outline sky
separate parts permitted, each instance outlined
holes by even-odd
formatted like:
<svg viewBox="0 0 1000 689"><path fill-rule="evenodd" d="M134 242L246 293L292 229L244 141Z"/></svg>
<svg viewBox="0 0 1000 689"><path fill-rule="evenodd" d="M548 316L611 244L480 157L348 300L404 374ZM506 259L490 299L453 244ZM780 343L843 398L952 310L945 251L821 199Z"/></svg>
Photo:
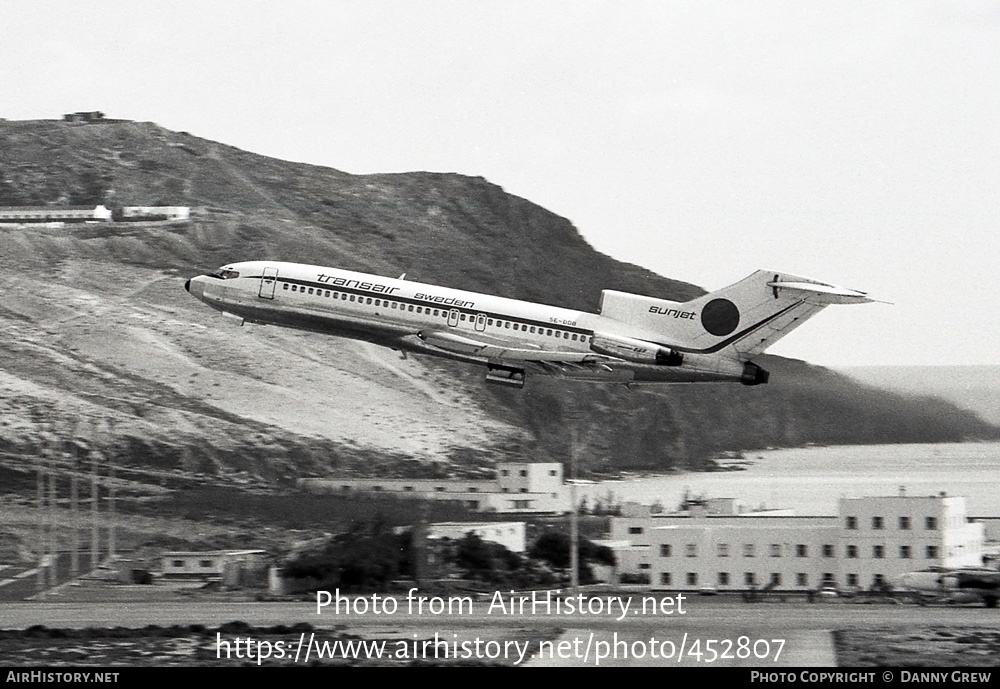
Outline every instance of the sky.
<svg viewBox="0 0 1000 689"><path fill-rule="evenodd" d="M611 256L711 290L731 284L759 268L787 272L861 290L889 303L831 307L768 351L826 366L1000 364L1000 0L760 1L437 0L80 2L0 0L0 117L11 119L59 118L65 111L102 110L110 117L147 121L263 154L359 174L424 170L479 176L569 219L594 248Z"/></svg>

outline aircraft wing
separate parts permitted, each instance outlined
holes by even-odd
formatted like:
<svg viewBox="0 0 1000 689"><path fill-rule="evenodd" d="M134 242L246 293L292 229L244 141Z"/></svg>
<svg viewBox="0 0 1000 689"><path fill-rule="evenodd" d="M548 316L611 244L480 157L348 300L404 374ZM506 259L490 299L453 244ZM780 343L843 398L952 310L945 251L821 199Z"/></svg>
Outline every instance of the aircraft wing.
<svg viewBox="0 0 1000 689"><path fill-rule="evenodd" d="M592 363L614 359L593 353L535 349L508 345L500 342L493 342L473 338L451 332L423 330L416 335L426 343L452 353L514 363L527 362Z"/></svg>

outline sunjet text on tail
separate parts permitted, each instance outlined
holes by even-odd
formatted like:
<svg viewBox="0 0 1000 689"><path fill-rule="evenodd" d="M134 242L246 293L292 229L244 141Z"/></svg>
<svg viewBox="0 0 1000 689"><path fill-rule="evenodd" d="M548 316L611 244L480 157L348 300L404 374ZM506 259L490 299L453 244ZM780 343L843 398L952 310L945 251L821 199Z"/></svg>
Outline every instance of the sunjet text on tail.
<svg viewBox="0 0 1000 689"><path fill-rule="evenodd" d="M737 381L747 386L767 383L769 374L751 359L828 305L871 302L865 293L775 271L760 270L730 286L683 303L604 289L598 314L327 267L270 261L249 261L226 265L212 273L191 278L184 284L189 293L214 308L242 322L277 325L363 340L400 350L434 355L484 366L487 381L522 388L528 372L589 380L634 383Z"/></svg>

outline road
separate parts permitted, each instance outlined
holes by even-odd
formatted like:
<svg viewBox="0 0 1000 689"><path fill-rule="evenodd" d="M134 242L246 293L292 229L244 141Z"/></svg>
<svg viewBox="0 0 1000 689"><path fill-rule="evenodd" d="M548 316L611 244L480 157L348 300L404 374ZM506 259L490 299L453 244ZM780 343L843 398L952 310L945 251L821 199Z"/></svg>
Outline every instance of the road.
<svg viewBox="0 0 1000 689"><path fill-rule="evenodd" d="M526 665L575 666L595 664L598 653L605 653L601 665L708 665L735 665L759 667L806 666L834 666L831 630L932 625L995 628L1000 622L998 611L977 607L929 607L832 603L744 603L728 597L686 599L684 614L665 615L641 610L642 597L634 597L627 616L616 612L600 614L503 614L489 611L490 600L474 600L472 607L450 612L410 614L405 597L395 599L396 612L374 611L334 614L327 609L317 614L315 602L227 602L223 601L83 603L41 601L0 604L0 627L17 629L39 624L51 627L132 627L201 624L212 627L239 620L259 627L307 622L315 626L317 636L334 627L368 638L430 638L436 633L447 639L495 638L506 631L556 628L564 631L552 642L546 657L535 657ZM677 660L682 643L687 651Z"/></svg>

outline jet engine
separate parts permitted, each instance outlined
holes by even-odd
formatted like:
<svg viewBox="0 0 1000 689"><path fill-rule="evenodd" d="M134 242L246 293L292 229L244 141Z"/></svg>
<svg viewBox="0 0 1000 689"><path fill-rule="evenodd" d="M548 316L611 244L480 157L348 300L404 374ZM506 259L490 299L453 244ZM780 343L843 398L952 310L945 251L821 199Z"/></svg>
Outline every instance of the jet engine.
<svg viewBox="0 0 1000 689"><path fill-rule="evenodd" d="M614 335L594 333L590 347L594 352L623 359L631 362L669 366L680 366L683 362L683 354L672 349L658 344L637 339Z"/></svg>
<svg viewBox="0 0 1000 689"><path fill-rule="evenodd" d="M743 385L751 386L768 383L769 378L769 372L753 362L746 362L744 366L740 381Z"/></svg>

